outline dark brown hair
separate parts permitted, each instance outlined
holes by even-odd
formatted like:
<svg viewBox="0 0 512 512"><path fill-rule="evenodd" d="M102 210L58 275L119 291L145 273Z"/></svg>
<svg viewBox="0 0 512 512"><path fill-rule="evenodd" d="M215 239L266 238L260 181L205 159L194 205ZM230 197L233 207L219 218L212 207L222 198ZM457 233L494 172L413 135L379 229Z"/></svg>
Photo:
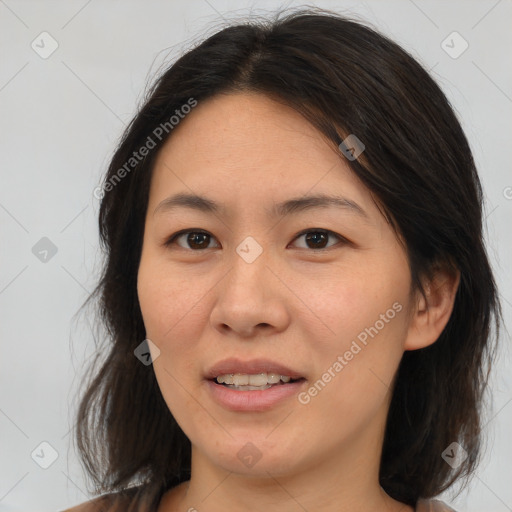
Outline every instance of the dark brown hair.
<svg viewBox="0 0 512 512"><path fill-rule="evenodd" d="M268 20L245 22L224 28L182 56L158 78L139 111L125 131L104 179L105 190L99 213L100 236L106 258L101 279L92 296L99 299L100 318L107 329L108 353L80 401L76 426L76 441L85 469L93 479L96 493L117 491L138 485L154 508L165 490L190 478L190 442L175 421L160 392L152 367L143 365L134 355L134 349L145 339L145 330L137 296L137 278L152 169L159 149L172 134L170 128L149 153L112 186L114 176L162 124L192 98L199 103L216 95L247 91L260 93L290 106L307 118L336 148L348 134L355 134L366 146L361 157L347 163L373 195L406 247L414 289L423 292L422 279L440 266L459 269L461 278L451 317L437 342L424 349L405 352L397 373L385 434L379 481L389 496L413 506L419 498L431 498L474 471L481 453L481 408L498 337L501 315L497 291L483 241L482 190L468 142L447 98L422 66L401 47L365 24L328 11L311 8ZM452 469L440 455L454 441L459 442L470 456L456 469Z"/></svg>

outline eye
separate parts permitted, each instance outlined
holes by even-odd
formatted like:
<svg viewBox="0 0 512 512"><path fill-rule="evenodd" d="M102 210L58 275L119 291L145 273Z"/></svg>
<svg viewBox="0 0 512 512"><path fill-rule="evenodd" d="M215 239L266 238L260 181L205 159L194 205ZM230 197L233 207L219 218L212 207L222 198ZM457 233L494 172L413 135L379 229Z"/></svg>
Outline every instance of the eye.
<svg viewBox="0 0 512 512"><path fill-rule="evenodd" d="M181 247L185 249L208 249L209 242L213 236L208 233L200 230L183 230L171 236L169 240L165 242L165 246L171 246L175 241L180 239L186 236L185 243L190 244L188 247L178 244Z"/></svg>
<svg viewBox="0 0 512 512"><path fill-rule="evenodd" d="M305 244L311 244L311 247L306 246L305 248L309 248L320 250L326 249L325 244L329 237L335 237L343 243L343 242L347 243L348 241L343 237L329 230L314 228L310 228L299 233L294 240L296 240L306 235L305 240Z"/></svg>
<svg viewBox="0 0 512 512"><path fill-rule="evenodd" d="M182 238L188 246L184 246L179 243L177 245L185 249L192 249L195 251L211 248L209 243L213 237L210 233L200 230L183 230L171 236L164 244L167 248ZM306 235L304 243L312 245L301 248L321 250L326 249L325 244L330 237L335 237L343 243L349 243L346 239L340 235L329 230L315 228L311 228L302 232L295 236L294 241Z"/></svg>

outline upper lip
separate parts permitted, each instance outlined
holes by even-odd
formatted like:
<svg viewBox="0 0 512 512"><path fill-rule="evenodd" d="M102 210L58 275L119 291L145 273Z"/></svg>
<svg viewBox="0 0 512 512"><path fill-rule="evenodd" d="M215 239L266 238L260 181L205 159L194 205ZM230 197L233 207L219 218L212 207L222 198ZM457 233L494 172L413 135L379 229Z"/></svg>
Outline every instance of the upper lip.
<svg viewBox="0 0 512 512"><path fill-rule="evenodd" d="M214 379L221 375L238 373L243 374L274 373L280 375L288 376L294 379L299 379L303 377L301 374L285 365L266 359L254 359L245 361L235 358L229 358L216 363L207 371L205 375L207 379Z"/></svg>

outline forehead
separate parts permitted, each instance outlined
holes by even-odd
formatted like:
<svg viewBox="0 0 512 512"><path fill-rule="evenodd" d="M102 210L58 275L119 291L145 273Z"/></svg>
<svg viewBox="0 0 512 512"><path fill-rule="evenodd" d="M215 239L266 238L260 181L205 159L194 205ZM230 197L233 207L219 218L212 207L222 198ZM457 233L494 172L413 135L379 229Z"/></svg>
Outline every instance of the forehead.
<svg viewBox="0 0 512 512"><path fill-rule="evenodd" d="M354 212L371 210L374 206L369 192L351 170L344 156L314 127L300 114L291 108L260 94L237 93L217 96L200 103L179 124L161 149L154 168L151 189L150 202L153 208L172 193L223 198L221 203L236 202L248 206L256 203L269 215L283 213L292 209L290 199L296 200L302 196L327 196L336 197Z"/></svg>

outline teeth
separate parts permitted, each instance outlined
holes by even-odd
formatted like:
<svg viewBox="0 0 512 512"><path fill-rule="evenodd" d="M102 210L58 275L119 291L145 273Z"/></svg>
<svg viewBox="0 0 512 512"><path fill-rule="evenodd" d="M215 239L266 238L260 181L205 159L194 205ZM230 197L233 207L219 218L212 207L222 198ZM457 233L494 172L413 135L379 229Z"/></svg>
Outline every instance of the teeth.
<svg viewBox="0 0 512 512"><path fill-rule="evenodd" d="M273 373L268 373L267 376L267 382L270 384L274 384L279 382L281 378L285 379L289 377L283 376L281 377L280 375Z"/></svg>
<svg viewBox="0 0 512 512"><path fill-rule="evenodd" d="M269 387L268 384L277 384L280 380L284 383L290 383L291 377L274 373L244 374L237 373L235 374L226 374L218 376L215 380L220 384L225 383L223 384L238 386Z"/></svg>
<svg viewBox="0 0 512 512"><path fill-rule="evenodd" d="M239 385L239 380L244 378L248 379L248 384L251 386L264 386L268 384L267 377L267 373L260 373L262 374L250 375L243 375L238 376L238 374L235 375L234 384Z"/></svg>

